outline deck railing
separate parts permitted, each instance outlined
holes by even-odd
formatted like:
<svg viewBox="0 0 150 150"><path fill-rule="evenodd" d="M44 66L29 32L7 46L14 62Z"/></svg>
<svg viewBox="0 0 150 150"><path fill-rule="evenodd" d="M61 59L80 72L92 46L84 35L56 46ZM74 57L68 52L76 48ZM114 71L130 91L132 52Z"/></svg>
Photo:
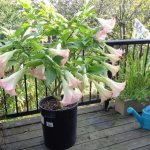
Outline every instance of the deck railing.
<svg viewBox="0 0 150 150"><path fill-rule="evenodd" d="M39 112L38 104L39 100L43 98L44 96L48 96L49 95L48 90L42 82L37 80L36 78L34 79L28 76L24 76L24 80L22 82L19 87L18 94L19 92L18 96L13 97L9 97L4 91L5 90L1 90L0 95L1 93L0 100L0 118L9 117L15 117L33 114ZM130 51L132 51L132 53L133 59L135 54L138 51L141 57L144 51L146 52L146 59L144 67L146 68L146 66L150 61L150 40L112 40L110 41L106 41L107 44L111 46L121 48L125 50L125 54L126 54ZM92 91L92 83L90 83L89 90L86 94L82 99L79 105L84 105L100 102L98 95L99 94L93 94Z"/></svg>

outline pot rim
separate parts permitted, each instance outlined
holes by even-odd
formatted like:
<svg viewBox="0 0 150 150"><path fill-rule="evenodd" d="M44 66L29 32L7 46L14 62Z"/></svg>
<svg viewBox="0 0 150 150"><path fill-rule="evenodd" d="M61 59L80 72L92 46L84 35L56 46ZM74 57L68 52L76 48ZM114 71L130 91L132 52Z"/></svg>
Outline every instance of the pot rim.
<svg viewBox="0 0 150 150"><path fill-rule="evenodd" d="M42 102L48 98L52 98L52 96L48 96L39 101L38 105L40 109L47 110L45 111L58 112L70 110L74 108L78 105L78 101L77 103L70 104L72 105L74 105L68 108L67 106L65 109L63 109L51 110L43 108L42 106Z"/></svg>

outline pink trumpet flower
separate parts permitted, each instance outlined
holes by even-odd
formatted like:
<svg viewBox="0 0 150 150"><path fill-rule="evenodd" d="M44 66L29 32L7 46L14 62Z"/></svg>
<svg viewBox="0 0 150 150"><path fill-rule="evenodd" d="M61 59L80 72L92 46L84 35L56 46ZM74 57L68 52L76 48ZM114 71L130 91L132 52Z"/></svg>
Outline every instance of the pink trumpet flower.
<svg viewBox="0 0 150 150"><path fill-rule="evenodd" d="M89 79L86 73L83 74L83 78L84 88L85 88L89 86Z"/></svg>
<svg viewBox="0 0 150 150"><path fill-rule="evenodd" d="M107 38L107 33L105 29L104 29L101 31L97 32L96 37L97 42L98 41L103 40L105 40L106 36Z"/></svg>
<svg viewBox="0 0 150 150"><path fill-rule="evenodd" d="M101 103L102 103L108 99L112 97L113 94L112 91L110 91L105 88L103 83L98 84L98 83L94 81L94 83L96 87L96 88L99 93L101 99Z"/></svg>
<svg viewBox="0 0 150 150"><path fill-rule="evenodd" d="M63 50L55 49L50 49L50 52L54 55L58 55L63 57L63 60L62 58L61 62L63 66L67 61L69 57L70 50L68 49Z"/></svg>
<svg viewBox="0 0 150 150"><path fill-rule="evenodd" d="M46 80L45 71L45 66L43 65L39 65L41 66L38 66L34 69L30 70L30 73L35 77L38 79L42 80Z"/></svg>
<svg viewBox="0 0 150 150"><path fill-rule="evenodd" d="M76 75L81 81L81 82L78 86L80 90L81 91L82 91L87 87L89 86L89 80L86 74L86 73L82 75L80 73L76 73Z"/></svg>
<svg viewBox="0 0 150 150"><path fill-rule="evenodd" d="M4 77L4 73L8 62L16 51L17 50L12 50L14 51L7 52L1 55L0 56L0 77Z"/></svg>
<svg viewBox="0 0 150 150"><path fill-rule="evenodd" d="M113 65L117 63L116 62L120 60L120 57L114 54L108 54L104 53L105 56L111 61Z"/></svg>
<svg viewBox="0 0 150 150"><path fill-rule="evenodd" d="M0 79L0 87L4 88L5 91L12 96L13 96L17 95L15 90L16 88L17 83L21 78L24 74L25 73L25 69L24 68L16 72L10 76L6 78L2 79Z"/></svg>
<svg viewBox="0 0 150 150"><path fill-rule="evenodd" d="M66 80L62 78L64 92L64 96L61 102L63 106L66 106L77 102L81 99L82 95L83 94L79 91L73 89L69 87L69 86Z"/></svg>
<svg viewBox="0 0 150 150"><path fill-rule="evenodd" d="M121 58L124 53L122 49L116 49L110 46L106 45L108 51L112 54L114 54L120 57Z"/></svg>
<svg viewBox="0 0 150 150"><path fill-rule="evenodd" d="M117 66L116 66L103 62L104 66L109 70L111 71L113 77L114 76L115 76L118 71L119 71L120 67L119 65Z"/></svg>
<svg viewBox="0 0 150 150"><path fill-rule="evenodd" d="M112 90L113 93L112 97L116 97L119 96L121 91L124 90L126 83L127 82L119 83L118 83L108 78L104 77L103 76L104 81L108 87L109 86Z"/></svg>
<svg viewBox="0 0 150 150"><path fill-rule="evenodd" d="M113 27L114 28L116 21L116 19L114 18L110 19L106 19L106 20L102 18L98 18L98 20L102 26L104 28L102 29L106 29L104 30L108 33L112 32Z"/></svg>
<svg viewBox="0 0 150 150"><path fill-rule="evenodd" d="M81 83L81 81L74 77L71 72L70 72L66 70L65 73L66 78L69 83L69 87L74 88L78 87Z"/></svg>

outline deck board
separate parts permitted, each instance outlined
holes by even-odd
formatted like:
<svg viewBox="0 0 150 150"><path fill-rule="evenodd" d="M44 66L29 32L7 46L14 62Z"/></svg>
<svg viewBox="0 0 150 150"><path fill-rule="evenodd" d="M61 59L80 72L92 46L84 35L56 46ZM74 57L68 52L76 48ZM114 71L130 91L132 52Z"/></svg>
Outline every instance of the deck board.
<svg viewBox="0 0 150 150"><path fill-rule="evenodd" d="M143 146L139 148L133 149L134 150L150 150L150 144L146 145L148 146Z"/></svg>
<svg viewBox="0 0 150 150"><path fill-rule="evenodd" d="M89 113L87 109L79 111L78 116L77 140L75 145L67 150L110 150L150 150L150 131L141 129L139 125L136 121L134 117L128 116L124 117L118 114L113 110L107 112L96 109L91 108ZM6 123L4 123L0 126L0 150L48 150L44 144L41 127L40 118L39 116L35 117Z"/></svg>
<svg viewBox="0 0 150 150"><path fill-rule="evenodd" d="M132 150L130 149L136 149L140 146L144 146L149 143L150 143L150 135L145 135L147 136L137 138L123 142L118 144L114 144L105 148L102 148L102 150L130 150L128 149Z"/></svg>

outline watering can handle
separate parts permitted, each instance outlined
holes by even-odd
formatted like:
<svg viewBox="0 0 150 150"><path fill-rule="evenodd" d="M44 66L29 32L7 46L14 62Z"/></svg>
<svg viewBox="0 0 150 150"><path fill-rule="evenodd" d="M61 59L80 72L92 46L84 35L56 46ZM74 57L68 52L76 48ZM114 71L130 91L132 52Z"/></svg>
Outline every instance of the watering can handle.
<svg viewBox="0 0 150 150"><path fill-rule="evenodd" d="M134 112L134 109L131 107L130 106L127 110L128 113L130 114Z"/></svg>

